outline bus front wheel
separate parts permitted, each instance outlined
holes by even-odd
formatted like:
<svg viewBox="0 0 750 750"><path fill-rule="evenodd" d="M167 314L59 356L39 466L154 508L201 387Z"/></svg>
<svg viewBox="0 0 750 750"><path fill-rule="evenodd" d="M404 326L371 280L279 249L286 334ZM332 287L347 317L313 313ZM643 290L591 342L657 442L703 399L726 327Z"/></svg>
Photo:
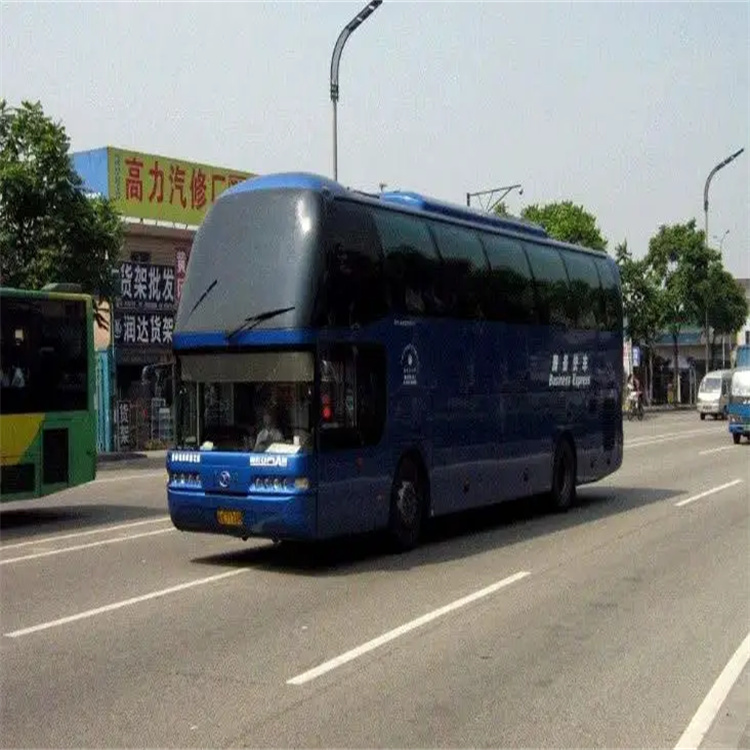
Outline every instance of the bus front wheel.
<svg viewBox="0 0 750 750"><path fill-rule="evenodd" d="M551 502L554 509L558 511L567 511L575 501L576 491L576 461L573 447L568 439L563 438L558 442L553 461L551 497Z"/></svg>
<svg viewBox="0 0 750 750"><path fill-rule="evenodd" d="M406 457L400 461L394 479L391 495L388 531L392 547L399 552L412 549L418 544L421 533L426 511L426 485L419 467L413 459Z"/></svg>

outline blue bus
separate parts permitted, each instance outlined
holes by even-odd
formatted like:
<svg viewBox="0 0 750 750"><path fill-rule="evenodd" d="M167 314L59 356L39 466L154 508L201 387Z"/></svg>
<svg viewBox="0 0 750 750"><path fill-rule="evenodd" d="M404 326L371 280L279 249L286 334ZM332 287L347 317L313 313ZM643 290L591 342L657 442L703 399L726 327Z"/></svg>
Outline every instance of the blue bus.
<svg viewBox="0 0 750 750"><path fill-rule="evenodd" d="M750 441L750 365L744 367L740 367L732 372L728 410L729 430L735 444L739 444L743 435Z"/></svg>
<svg viewBox="0 0 750 750"><path fill-rule="evenodd" d="M620 279L615 261L605 254L551 240L541 227L401 191L369 195L314 175L295 173L257 177L225 191L207 214L195 238L173 333L177 447L168 453L168 505L173 523L179 530L276 539L312 540L385 529L397 550L415 547L428 518L524 496L547 494L556 509L567 509L575 499L576 485L596 481L616 470L622 463L623 326Z"/></svg>
<svg viewBox="0 0 750 750"><path fill-rule="evenodd" d="M750 368L750 345L738 345L736 349L734 366L737 368Z"/></svg>

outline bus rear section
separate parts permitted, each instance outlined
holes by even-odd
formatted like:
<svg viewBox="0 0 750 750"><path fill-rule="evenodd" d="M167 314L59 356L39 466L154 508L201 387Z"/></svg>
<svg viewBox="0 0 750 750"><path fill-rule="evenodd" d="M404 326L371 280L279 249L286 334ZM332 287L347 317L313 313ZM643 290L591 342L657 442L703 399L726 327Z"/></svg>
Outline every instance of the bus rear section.
<svg viewBox="0 0 750 750"><path fill-rule="evenodd" d="M730 390L730 395L728 411L729 423L728 428L735 444L739 444L743 436L750 441L750 365L746 368L738 369L733 372Z"/></svg>
<svg viewBox="0 0 750 750"><path fill-rule="evenodd" d="M0 502L40 497L93 480L96 473L96 425L94 405L95 383L92 300L84 295L2 288L0 292L0 382Z"/></svg>

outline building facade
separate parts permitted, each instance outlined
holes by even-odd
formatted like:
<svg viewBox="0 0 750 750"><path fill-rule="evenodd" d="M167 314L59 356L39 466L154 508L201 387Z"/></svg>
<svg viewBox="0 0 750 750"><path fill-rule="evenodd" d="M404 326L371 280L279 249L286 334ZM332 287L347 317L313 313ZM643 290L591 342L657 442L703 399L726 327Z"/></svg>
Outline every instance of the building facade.
<svg viewBox="0 0 750 750"><path fill-rule="evenodd" d="M111 147L73 153L72 162L88 193L109 198L123 217L125 234L119 269L120 275L119 293L111 311L104 305L103 312L108 324L94 332L99 359L106 363L98 371L112 373L112 404L100 406L110 412L114 429L110 430L113 437L103 450L139 450L164 446L171 441L171 335L195 232L212 204L225 189L256 175L251 173Z"/></svg>

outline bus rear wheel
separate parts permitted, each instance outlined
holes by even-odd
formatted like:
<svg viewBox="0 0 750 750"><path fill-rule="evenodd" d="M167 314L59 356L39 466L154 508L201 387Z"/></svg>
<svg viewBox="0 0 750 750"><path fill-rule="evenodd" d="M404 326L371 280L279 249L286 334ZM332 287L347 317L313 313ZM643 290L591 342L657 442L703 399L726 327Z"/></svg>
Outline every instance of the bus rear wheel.
<svg viewBox="0 0 750 750"><path fill-rule="evenodd" d="M405 457L398 465L391 492L388 532L390 542L393 549L398 552L407 551L414 548L418 543L421 535L426 509L426 487L419 467L413 459Z"/></svg>
<svg viewBox="0 0 750 750"><path fill-rule="evenodd" d="M740 443L741 437L742 436L738 433L733 433L732 435L734 444L736 445Z"/></svg>
<svg viewBox="0 0 750 750"><path fill-rule="evenodd" d="M550 498L553 509L560 512L566 511L573 505L576 495L576 462L574 450L569 440L564 438L558 442L553 461L552 478L552 486L550 494Z"/></svg>

